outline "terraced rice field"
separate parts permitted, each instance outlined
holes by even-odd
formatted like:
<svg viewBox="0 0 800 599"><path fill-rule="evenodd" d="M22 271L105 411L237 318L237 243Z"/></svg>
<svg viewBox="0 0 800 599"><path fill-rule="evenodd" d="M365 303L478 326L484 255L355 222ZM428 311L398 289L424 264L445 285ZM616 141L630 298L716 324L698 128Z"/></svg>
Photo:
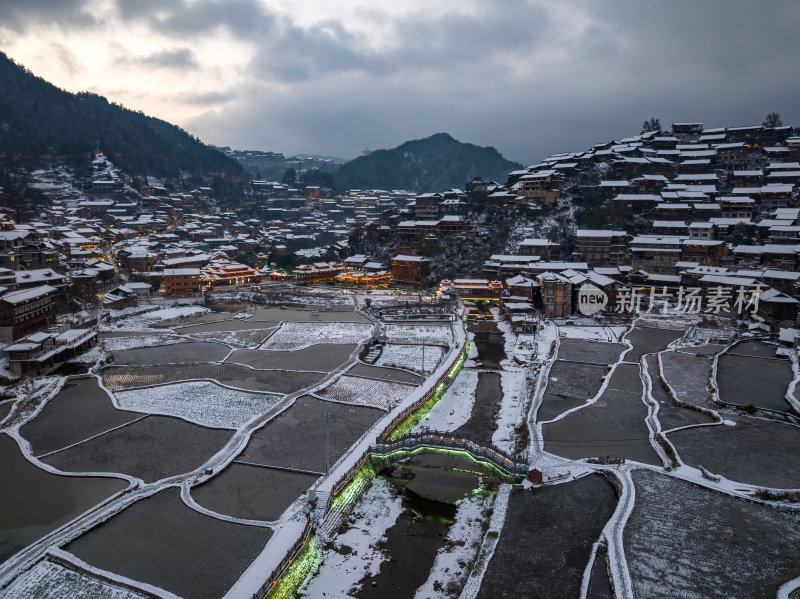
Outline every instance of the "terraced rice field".
<svg viewBox="0 0 800 599"><path fill-rule="evenodd" d="M109 520L68 544L65 549L93 566L165 589L179 596L203 599L218 599L224 595L263 549L272 533L268 529L231 523L207 516L189 508L181 501L178 488L170 488L133 504Z"/></svg>
<svg viewBox="0 0 800 599"><path fill-rule="evenodd" d="M317 384L325 377L327 373L278 370L256 370L242 365L226 363L222 364L195 364L143 367L133 367L129 366L105 368L102 372L103 384L112 391L191 380L212 380L228 386L245 390L269 392L284 394L291 393Z"/></svg>

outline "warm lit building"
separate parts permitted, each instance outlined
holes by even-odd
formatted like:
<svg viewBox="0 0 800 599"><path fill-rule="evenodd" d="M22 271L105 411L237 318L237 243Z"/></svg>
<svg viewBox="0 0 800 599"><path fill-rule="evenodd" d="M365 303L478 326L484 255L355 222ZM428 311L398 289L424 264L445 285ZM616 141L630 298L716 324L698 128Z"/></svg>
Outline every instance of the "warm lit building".
<svg viewBox="0 0 800 599"><path fill-rule="evenodd" d="M164 269L163 282L164 293L166 296L185 297L193 295L200 292L200 279L201 273L199 268L176 268L174 269Z"/></svg>
<svg viewBox="0 0 800 599"><path fill-rule="evenodd" d="M453 293L464 299L483 299L496 300L500 298L504 289L503 284L499 281L491 281L487 279L457 279L453 280L442 280L439 287L439 293Z"/></svg>
<svg viewBox="0 0 800 599"><path fill-rule="evenodd" d="M258 273L252 268L246 265L235 262L223 261L215 261L200 270L201 274L201 279L207 284L213 286L236 285L249 284L256 281L259 277Z"/></svg>
<svg viewBox="0 0 800 599"><path fill-rule="evenodd" d="M55 323L57 289L47 284L35 287L6 293L0 297L0 339L11 341L46 328Z"/></svg>
<svg viewBox="0 0 800 599"><path fill-rule="evenodd" d="M551 272L544 272L538 275L537 279L541 289L541 296L545 315L549 318L562 318L571 314L572 310L572 285L569 279L557 273Z"/></svg>
<svg viewBox="0 0 800 599"><path fill-rule="evenodd" d="M430 260L421 256L403 255L397 255L392 260L392 284L399 287L424 288L428 286L428 278L430 274Z"/></svg>

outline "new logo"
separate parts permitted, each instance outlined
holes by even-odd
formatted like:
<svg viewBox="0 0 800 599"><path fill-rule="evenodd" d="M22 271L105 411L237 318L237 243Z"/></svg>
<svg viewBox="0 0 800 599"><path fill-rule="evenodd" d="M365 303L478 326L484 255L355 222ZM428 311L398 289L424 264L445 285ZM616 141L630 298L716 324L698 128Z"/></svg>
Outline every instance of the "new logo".
<svg viewBox="0 0 800 599"><path fill-rule="evenodd" d="M582 315L589 316L601 311L608 305L608 297L605 292L591 283L586 282L582 285L578 292L578 309Z"/></svg>

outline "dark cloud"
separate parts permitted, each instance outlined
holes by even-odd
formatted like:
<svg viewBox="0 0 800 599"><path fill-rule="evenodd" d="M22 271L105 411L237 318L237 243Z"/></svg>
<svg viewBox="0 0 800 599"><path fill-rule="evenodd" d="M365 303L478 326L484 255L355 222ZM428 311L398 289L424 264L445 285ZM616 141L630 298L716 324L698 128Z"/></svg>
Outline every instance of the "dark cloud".
<svg viewBox="0 0 800 599"><path fill-rule="evenodd" d="M138 65L148 67L165 69L186 70L196 69L200 66L192 50L186 47L182 48L165 49L143 57L134 57L126 55L121 55L116 58L117 64L129 65Z"/></svg>
<svg viewBox="0 0 800 599"><path fill-rule="evenodd" d="M377 75L387 75L403 71L424 69L447 70L466 64L484 63L498 55L530 52L542 43L549 21L546 11L540 7L517 0L504 4L502 11L489 6L474 15L451 14L433 18L421 12L393 21L396 41L389 49L379 52L366 47L356 35L337 22L326 22L303 29L286 21L277 22L274 33L258 40L259 49L251 64L252 71L269 81L296 82L329 73L367 72Z"/></svg>
<svg viewBox="0 0 800 599"><path fill-rule="evenodd" d="M87 0L0 0L0 28L11 30L17 33L23 33L32 27L55 24L65 27L85 26L96 25L97 21L90 11Z"/></svg>
<svg viewBox="0 0 800 599"><path fill-rule="evenodd" d="M257 0L199 0L191 2L168 0L159 4L154 13L137 13L138 17L145 17L154 29L163 33L183 35L189 37L197 37L219 29L226 30L236 37L250 40L262 36L269 35L274 25L274 16ZM128 8L129 14L133 14Z"/></svg>

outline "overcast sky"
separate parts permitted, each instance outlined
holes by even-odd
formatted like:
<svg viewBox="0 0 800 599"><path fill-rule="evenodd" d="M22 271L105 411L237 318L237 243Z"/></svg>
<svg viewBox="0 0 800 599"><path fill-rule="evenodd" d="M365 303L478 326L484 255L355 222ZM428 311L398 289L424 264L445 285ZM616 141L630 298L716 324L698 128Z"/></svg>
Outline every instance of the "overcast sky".
<svg viewBox="0 0 800 599"><path fill-rule="evenodd" d="M624 1L414 0L393 3L353 0L0 0L0 49L38 75L69 91L92 90L126 106L177 123L207 142L239 148L355 157L363 150L390 147L444 130L462 141L494 146L508 158L530 164L553 152L581 150L599 142L638 133L644 119L656 115L665 126L674 121L701 121L710 126L758 124L770 110L780 112L785 124L800 125L800 46L796 39L800 2L793 0L766 2L719 0Z"/></svg>

